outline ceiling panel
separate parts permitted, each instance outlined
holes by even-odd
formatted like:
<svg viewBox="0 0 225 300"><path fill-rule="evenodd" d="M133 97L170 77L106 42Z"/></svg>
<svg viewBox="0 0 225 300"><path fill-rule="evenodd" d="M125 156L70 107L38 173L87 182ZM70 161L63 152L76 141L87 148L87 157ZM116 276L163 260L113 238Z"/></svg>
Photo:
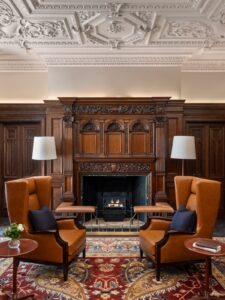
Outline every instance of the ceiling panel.
<svg viewBox="0 0 225 300"><path fill-rule="evenodd" d="M0 70L45 70L50 66L104 65L111 66L131 65L144 66L180 66L183 71L195 70L200 71L225 71L225 0L178 0L136 1L122 2L112 1L108 2L94 0L90 1L54 0L0 0Z"/></svg>

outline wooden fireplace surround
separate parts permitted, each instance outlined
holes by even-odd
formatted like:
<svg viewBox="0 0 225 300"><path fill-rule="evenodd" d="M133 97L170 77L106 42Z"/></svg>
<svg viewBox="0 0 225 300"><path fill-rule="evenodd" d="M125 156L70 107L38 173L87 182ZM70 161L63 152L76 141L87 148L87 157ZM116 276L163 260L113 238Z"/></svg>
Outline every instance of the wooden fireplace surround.
<svg viewBox="0 0 225 300"><path fill-rule="evenodd" d="M148 177L147 192L148 204L154 204L156 200L166 201L167 197L165 189L165 142L167 129L168 107L174 102L168 97L162 98L60 98L60 102L64 108L64 114L63 118L65 130L71 135L72 141L71 149L72 151L72 165L73 191L71 191L75 198L76 204L82 204L82 176L87 175L107 175L111 176L124 175L144 175ZM69 198L71 192L65 191L63 198Z"/></svg>

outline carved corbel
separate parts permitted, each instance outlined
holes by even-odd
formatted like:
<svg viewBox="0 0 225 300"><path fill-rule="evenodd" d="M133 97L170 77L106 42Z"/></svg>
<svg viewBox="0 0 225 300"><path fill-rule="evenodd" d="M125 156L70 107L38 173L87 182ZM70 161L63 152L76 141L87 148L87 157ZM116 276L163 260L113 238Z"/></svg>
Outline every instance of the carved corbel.
<svg viewBox="0 0 225 300"><path fill-rule="evenodd" d="M157 128L161 128L164 127L167 120L167 118L163 116L156 116L155 119L155 123Z"/></svg>
<svg viewBox="0 0 225 300"><path fill-rule="evenodd" d="M63 119L63 120L65 123L65 127L68 128L72 128L74 120L73 111L73 106L71 105L65 105L64 107L64 111L65 113Z"/></svg>

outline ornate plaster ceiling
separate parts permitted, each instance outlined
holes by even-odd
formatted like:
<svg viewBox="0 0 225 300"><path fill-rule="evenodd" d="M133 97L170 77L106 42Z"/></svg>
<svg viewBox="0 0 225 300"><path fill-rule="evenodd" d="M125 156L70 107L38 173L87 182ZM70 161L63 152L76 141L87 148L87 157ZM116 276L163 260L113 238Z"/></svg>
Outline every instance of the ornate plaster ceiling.
<svg viewBox="0 0 225 300"><path fill-rule="evenodd" d="M183 71L195 70L202 71L225 71L225 0L156 0L123 2L94 0L90 1L64 0L0 0L0 71L27 70L45 70L50 66L81 66L85 65L130 66L180 66Z"/></svg>

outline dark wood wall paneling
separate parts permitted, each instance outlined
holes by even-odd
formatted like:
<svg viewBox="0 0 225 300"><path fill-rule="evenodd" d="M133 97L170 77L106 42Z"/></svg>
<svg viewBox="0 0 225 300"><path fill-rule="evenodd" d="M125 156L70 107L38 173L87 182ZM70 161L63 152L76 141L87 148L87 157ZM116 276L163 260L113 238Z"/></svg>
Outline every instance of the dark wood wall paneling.
<svg viewBox="0 0 225 300"><path fill-rule="evenodd" d="M32 160L33 137L39 135L44 135L45 131L45 105L29 105L22 104L18 105L14 104L0 104L0 138L3 143L1 141L0 151L1 155L0 162L0 205L0 215L6 215L6 207L4 193L4 183L9 180L41 174L43 170L43 166L40 162Z"/></svg>
<svg viewBox="0 0 225 300"><path fill-rule="evenodd" d="M184 119L184 127L187 134L194 135L196 139L196 148L197 160L186 163L186 169L189 174L194 174L194 175L221 181L222 183L222 192L220 213L223 213L225 209L225 105L221 104L185 104Z"/></svg>
<svg viewBox="0 0 225 300"><path fill-rule="evenodd" d="M11 179L36 175L47 174L53 176L53 200L52 207L55 208L62 200L75 198L76 203L82 203L80 185L82 176L87 173L87 168L94 167L98 171L99 166L96 162L110 163L108 167L110 172L123 162L138 162L142 164L149 164L150 168L149 180L151 184L148 193L152 197L151 201L167 201L175 207L173 177L181 173L181 160L170 159L173 136L183 134L194 135L196 139L197 159L185 161L185 174L210 178L222 181L222 192L221 213L225 208L225 176L224 172L225 140L225 104L185 104L183 100L170 100L168 98L61 98L59 101L47 101L43 104L0 104L0 137L3 142L0 146L1 157L0 162L0 216L6 212L4 200L4 182ZM54 135L56 140L57 156L56 160L44 162L32 161L31 157L33 140L35 135ZM114 109L120 105L131 105L135 104L148 105L154 107L151 112L124 113L119 111L108 113L90 113L90 106L94 104L99 105L99 109L107 105ZM143 174L148 173L140 169Z"/></svg>

